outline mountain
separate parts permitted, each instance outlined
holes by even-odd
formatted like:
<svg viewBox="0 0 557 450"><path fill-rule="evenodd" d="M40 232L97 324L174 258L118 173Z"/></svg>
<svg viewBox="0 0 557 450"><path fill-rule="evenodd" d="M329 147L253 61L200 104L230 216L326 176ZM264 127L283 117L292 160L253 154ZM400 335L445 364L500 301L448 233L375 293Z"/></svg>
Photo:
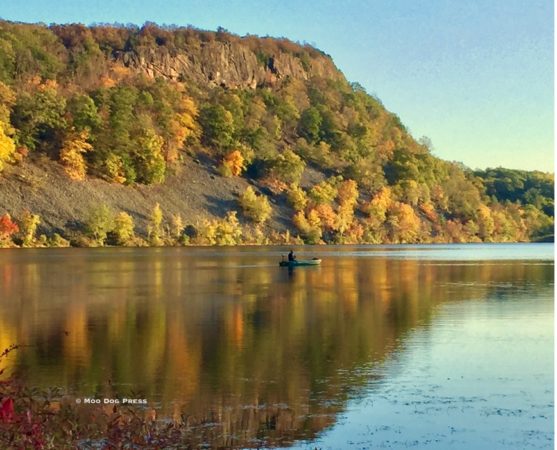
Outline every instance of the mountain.
<svg viewBox="0 0 557 450"><path fill-rule="evenodd" d="M284 39L234 35L221 28L215 32L179 27L99 25L95 26L25 24L2 21L0 29L0 246L99 245L282 243L382 243L530 241L553 234L553 174L496 169L474 172L459 163L444 161L432 155L429 139L416 140L394 114L356 83L349 83L328 55L319 50Z"/></svg>

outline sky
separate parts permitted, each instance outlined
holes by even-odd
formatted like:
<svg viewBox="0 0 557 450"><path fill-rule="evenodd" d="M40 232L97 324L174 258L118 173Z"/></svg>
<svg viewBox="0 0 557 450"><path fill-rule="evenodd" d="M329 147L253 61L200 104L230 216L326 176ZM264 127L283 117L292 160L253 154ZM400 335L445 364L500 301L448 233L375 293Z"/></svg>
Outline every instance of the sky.
<svg viewBox="0 0 557 450"><path fill-rule="evenodd" d="M0 4L0 17L6 20L51 23L131 23L140 25L147 21L213 30L220 26L234 33L276 36L309 43L329 54L348 80L358 82L370 93L378 97L389 110L397 114L416 139L425 136L431 139L435 155L447 160L459 161L474 169L501 166L516 169L554 171L554 13L552 0L277 0L267 2L248 0L168 0L163 2L142 0L27 0Z"/></svg>

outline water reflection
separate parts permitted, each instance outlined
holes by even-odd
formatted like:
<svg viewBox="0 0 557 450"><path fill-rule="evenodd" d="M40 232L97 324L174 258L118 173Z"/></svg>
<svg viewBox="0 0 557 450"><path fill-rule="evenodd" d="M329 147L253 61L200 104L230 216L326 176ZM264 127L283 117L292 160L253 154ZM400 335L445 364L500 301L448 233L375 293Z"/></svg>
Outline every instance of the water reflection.
<svg viewBox="0 0 557 450"><path fill-rule="evenodd" d="M413 328L427 328L441 304L472 299L506 299L522 295L552 294L553 264L543 262L505 261L459 262L393 258L381 255L370 258L357 252L331 253L321 267L278 269L276 255L269 256L264 249L242 251L179 249L63 249L48 251L3 251L0 256L0 349L14 342L28 345L11 359L12 368L33 384L64 387L80 396L127 396L133 391L157 405L161 414L184 418L191 426L191 445L207 441L213 446L241 446L286 445L298 439L310 439L334 422L338 413L371 382L381 383L383 362L400 350Z"/></svg>

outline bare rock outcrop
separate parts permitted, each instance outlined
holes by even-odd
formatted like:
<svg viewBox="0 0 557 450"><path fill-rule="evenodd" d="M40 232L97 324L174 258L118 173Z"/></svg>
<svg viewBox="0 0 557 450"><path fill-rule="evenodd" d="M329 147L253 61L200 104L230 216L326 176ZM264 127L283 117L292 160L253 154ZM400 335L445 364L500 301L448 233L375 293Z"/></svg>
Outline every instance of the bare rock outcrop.
<svg viewBox="0 0 557 450"><path fill-rule="evenodd" d="M273 86L283 80L290 79L307 80L313 77L339 79L344 78L328 56L321 56L302 59L294 54L280 51L268 56L258 55L240 41L236 42L211 41L200 43L198 48L173 53L166 48L140 50L116 53L116 59L125 65L150 77L162 77L178 81L193 80L200 83L231 88L253 89L264 86Z"/></svg>

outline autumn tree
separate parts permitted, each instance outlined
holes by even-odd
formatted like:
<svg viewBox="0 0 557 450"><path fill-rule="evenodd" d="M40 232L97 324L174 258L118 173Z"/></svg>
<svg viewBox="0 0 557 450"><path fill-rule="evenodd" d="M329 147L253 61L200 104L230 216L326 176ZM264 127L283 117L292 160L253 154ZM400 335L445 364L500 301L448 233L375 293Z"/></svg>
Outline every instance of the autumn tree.
<svg viewBox="0 0 557 450"><path fill-rule="evenodd" d="M114 227L114 216L112 210L105 204L100 204L100 205L92 207L89 212L86 222L86 229L90 238L92 238L95 245L102 246L104 245L108 234Z"/></svg>
<svg viewBox="0 0 557 450"><path fill-rule="evenodd" d="M248 186L244 192L240 197L239 202L245 216L257 223L263 223L271 216L272 208L268 199L265 195L258 195L251 186Z"/></svg>
<svg viewBox="0 0 557 450"><path fill-rule="evenodd" d="M321 221L318 212L312 208L307 215L302 211L298 211L293 218L293 222L299 231L302 237L307 244L318 244L321 240L322 234Z"/></svg>
<svg viewBox="0 0 557 450"><path fill-rule="evenodd" d="M171 215L171 235L175 242L179 244L186 243L187 237L184 233L184 224L183 219L180 213Z"/></svg>
<svg viewBox="0 0 557 450"><path fill-rule="evenodd" d="M117 214L114 220L114 226L112 230L115 236L116 243L119 245L126 245L132 242L135 236L134 226L134 222L132 217L127 213L122 211Z"/></svg>
<svg viewBox="0 0 557 450"><path fill-rule="evenodd" d="M234 150L234 151L227 153L223 158L220 169L221 174L226 177L231 176L239 176L245 168L244 158L239 150Z"/></svg>
<svg viewBox="0 0 557 450"><path fill-rule="evenodd" d="M241 242L242 230L236 215L236 211L229 211L224 219L220 219L206 220L202 225L199 239L204 243L211 245L236 245Z"/></svg>
<svg viewBox="0 0 557 450"><path fill-rule="evenodd" d="M93 147L88 141L89 136L87 129L80 132L75 132L68 134L64 140L60 153L60 160L64 166L64 168L69 177L74 180L84 180L86 175L87 167L83 154L86 152L91 151Z"/></svg>
<svg viewBox="0 0 557 450"><path fill-rule="evenodd" d="M27 210L25 210L21 216L20 225L20 231L22 238L22 245L25 247L29 247L33 246L38 225L40 224L40 218L38 215L34 214Z"/></svg>
<svg viewBox="0 0 557 450"><path fill-rule="evenodd" d="M308 202L307 196L304 190L298 185L294 184L295 185L291 185L286 194L288 202L292 207L296 211L302 211L306 206Z"/></svg>
<svg viewBox="0 0 557 450"><path fill-rule="evenodd" d="M6 213L2 216L0 216L0 247L8 247L13 246L13 242L11 240L12 236L20 230L17 224L11 217L9 213Z"/></svg>
<svg viewBox="0 0 557 450"><path fill-rule="evenodd" d="M0 172L2 171L6 163L11 162L13 159L15 151L15 144L13 138L15 131L10 122L10 112L11 108L15 102L16 97L14 91L2 82L0 82Z"/></svg>
<svg viewBox="0 0 557 450"><path fill-rule="evenodd" d="M163 215L162 210L159 204L160 203L156 203L151 212L150 219L148 226L148 231L149 241L151 245L155 246L159 246L163 244L163 231L162 227Z"/></svg>
<svg viewBox="0 0 557 450"><path fill-rule="evenodd" d="M412 207L406 203L396 202L391 205L388 211L388 218L387 220L390 232L390 238L393 243L411 243L416 242L419 236L420 228L420 220Z"/></svg>

